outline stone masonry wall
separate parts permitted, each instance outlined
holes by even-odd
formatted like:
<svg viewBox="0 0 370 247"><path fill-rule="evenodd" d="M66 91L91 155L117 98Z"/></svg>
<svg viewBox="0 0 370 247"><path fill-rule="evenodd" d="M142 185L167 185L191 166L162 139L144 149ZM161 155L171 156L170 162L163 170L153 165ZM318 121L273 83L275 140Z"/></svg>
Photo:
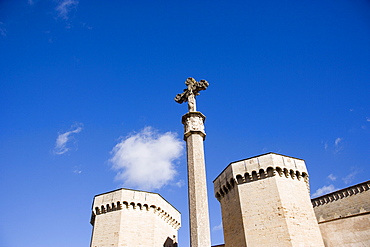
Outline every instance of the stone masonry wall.
<svg viewBox="0 0 370 247"><path fill-rule="evenodd" d="M273 153L269 153L248 159L232 163L214 180L215 197L221 202L225 242L225 246L246 246L250 247L257 246L323 246L321 234L309 199L308 175L304 161L299 159ZM242 239L238 236L238 240L234 239L235 235L230 229L237 229L236 232L240 232L241 227L244 233L245 242L241 243ZM235 226L232 224L238 224L238 220L243 222L242 226ZM233 210L234 213L224 212L226 210ZM238 210L238 199L240 202ZM239 215L240 219L235 219Z"/></svg>
<svg viewBox="0 0 370 247"><path fill-rule="evenodd" d="M177 241L177 232L181 224L180 214L175 208L162 198L159 194L125 189L120 189L111 192L95 196L93 205L93 209L91 222L93 226L93 230L91 243L91 247L101 247L108 246L113 247L130 246L145 247L149 246L168 247L173 247Z"/></svg>
<svg viewBox="0 0 370 247"><path fill-rule="evenodd" d="M365 182L315 198L311 200L319 225L324 240L325 246L329 247L338 246L349 246L353 247L362 246L370 246L370 181Z"/></svg>
<svg viewBox="0 0 370 247"><path fill-rule="evenodd" d="M240 204L238 188L234 183L232 188L229 193L225 194L223 200L220 201L221 205L222 218L224 233L224 242L229 244L227 246L247 247L246 243L244 226L242 217L240 217L242 214Z"/></svg>
<svg viewBox="0 0 370 247"><path fill-rule="evenodd" d="M259 246L291 246L289 242L290 238L287 224L286 222L282 204L276 182L274 178L269 178L262 180L238 185L242 211L242 215L246 238L248 247Z"/></svg>

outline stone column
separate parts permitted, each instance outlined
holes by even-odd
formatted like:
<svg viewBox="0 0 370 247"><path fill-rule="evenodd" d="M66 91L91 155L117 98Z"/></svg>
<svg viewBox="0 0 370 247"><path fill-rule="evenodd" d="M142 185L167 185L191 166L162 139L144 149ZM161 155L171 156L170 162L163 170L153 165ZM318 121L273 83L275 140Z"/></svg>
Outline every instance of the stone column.
<svg viewBox="0 0 370 247"><path fill-rule="evenodd" d="M190 247L211 247L208 203L205 166L203 142L205 138L204 125L205 117L201 112L187 112L182 118L182 122L184 125L184 140L186 141L187 153L188 175L189 216L190 220Z"/></svg>

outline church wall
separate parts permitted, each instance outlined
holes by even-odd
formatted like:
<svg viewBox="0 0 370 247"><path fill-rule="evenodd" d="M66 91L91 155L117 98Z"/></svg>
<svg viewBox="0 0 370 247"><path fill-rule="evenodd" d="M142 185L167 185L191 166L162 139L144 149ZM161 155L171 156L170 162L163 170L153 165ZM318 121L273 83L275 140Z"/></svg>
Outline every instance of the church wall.
<svg viewBox="0 0 370 247"><path fill-rule="evenodd" d="M370 180L350 187L327 194L317 198L312 199L312 202L314 209L324 241L326 247L340 246L370 246Z"/></svg>
<svg viewBox="0 0 370 247"><path fill-rule="evenodd" d="M320 223L319 225L324 241L326 247L335 247L340 246L347 247L361 247L370 246L370 214L363 214L361 215L357 215L353 217L343 218L343 219Z"/></svg>

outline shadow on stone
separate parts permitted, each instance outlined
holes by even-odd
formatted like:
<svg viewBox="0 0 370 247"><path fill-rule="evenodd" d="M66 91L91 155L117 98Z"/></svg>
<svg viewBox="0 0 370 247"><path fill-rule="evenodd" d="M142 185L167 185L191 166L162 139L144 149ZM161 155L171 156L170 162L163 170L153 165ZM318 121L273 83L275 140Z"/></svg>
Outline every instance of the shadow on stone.
<svg viewBox="0 0 370 247"><path fill-rule="evenodd" d="M174 243L174 240L168 237L167 238L165 242L164 241L163 247L178 247L178 245L175 241Z"/></svg>

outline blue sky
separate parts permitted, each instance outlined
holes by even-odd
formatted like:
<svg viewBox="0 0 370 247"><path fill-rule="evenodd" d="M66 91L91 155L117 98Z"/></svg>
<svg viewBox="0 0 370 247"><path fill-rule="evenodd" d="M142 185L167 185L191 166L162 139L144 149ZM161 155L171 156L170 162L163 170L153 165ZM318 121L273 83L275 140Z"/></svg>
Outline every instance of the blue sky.
<svg viewBox="0 0 370 247"><path fill-rule="evenodd" d="M310 174L311 195L317 195L364 181L369 179L370 139L370 2L365 0L309 1L162 1L4 0L0 3L0 115L0 178L1 196L0 247L70 247L89 246L91 233L90 212L93 196L122 186L136 189L145 188L160 193L182 213L182 227L179 232L179 246L189 246L185 149L182 137L181 116L187 112L187 105L179 105L173 99L176 94L182 92L186 78L205 79L211 84L197 99L197 108L207 117L205 151L213 245L222 242L220 207L213 195L212 181L231 162L268 152L275 152L305 160ZM159 171L166 175L160 183L149 175ZM139 157L119 155L144 151L148 155ZM138 163L148 165L136 170Z"/></svg>

